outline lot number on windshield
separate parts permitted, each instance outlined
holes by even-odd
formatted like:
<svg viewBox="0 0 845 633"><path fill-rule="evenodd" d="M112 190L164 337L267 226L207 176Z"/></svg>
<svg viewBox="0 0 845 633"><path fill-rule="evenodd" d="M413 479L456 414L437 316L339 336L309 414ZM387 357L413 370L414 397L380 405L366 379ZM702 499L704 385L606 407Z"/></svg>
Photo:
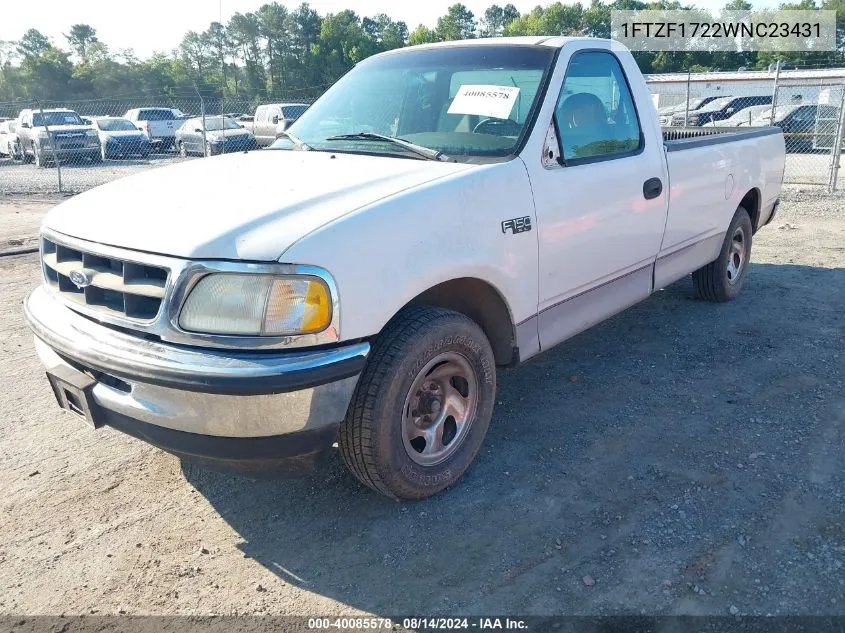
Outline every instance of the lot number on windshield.
<svg viewBox="0 0 845 633"><path fill-rule="evenodd" d="M504 119L508 118L520 92L520 88L507 86L483 85L461 85L453 101L448 110L448 114L457 114L474 115Z"/></svg>

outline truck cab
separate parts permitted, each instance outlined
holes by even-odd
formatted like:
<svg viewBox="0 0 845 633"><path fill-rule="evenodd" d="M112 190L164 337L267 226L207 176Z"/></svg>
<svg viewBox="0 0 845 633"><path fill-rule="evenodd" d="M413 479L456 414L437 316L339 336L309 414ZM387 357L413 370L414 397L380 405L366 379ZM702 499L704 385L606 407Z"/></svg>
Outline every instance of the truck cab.
<svg viewBox="0 0 845 633"><path fill-rule="evenodd" d="M265 104L257 107L253 121L253 132L259 146L264 147L271 144L307 110L309 104L299 103L277 103L275 104Z"/></svg>

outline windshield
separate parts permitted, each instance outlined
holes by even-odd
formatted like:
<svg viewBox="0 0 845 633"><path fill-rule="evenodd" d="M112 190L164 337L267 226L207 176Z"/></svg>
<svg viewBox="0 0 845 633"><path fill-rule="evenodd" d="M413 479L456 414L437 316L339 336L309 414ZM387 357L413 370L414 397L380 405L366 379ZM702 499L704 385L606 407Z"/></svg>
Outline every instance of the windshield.
<svg viewBox="0 0 845 633"><path fill-rule="evenodd" d="M801 106L791 105L784 106L777 106L774 110L774 120L777 121L781 120ZM759 115L759 120L772 121L772 116L771 106L768 106L764 112Z"/></svg>
<svg viewBox="0 0 845 633"><path fill-rule="evenodd" d="M125 119L101 119L95 121L98 128L104 131L124 131L137 130L133 123Z"/></svg>
<svg viewBox="0 0 845 633"><path fill-rule="evenodd" d="M283 107L283 117L286 119L297 119L308 109L308 105L296 105L292 106L287 106Z"/></svg>
<svg viewBox="0 0 845 633"><path fill-rule="evenodd" d="M485 161L513 154L533 121L538 94L543 86L555 52L551 47L473 46L412 50L376 57L359 64L304 113L291 128L291 134L315 150L404 155L412 158L414 153L391 142L369 139L332 139L340 135L367 132L397 137L441 152L459 161ZM288 142L273 144L278 148L291 146Z"/></svg>
<svg viewBox="0 0 845 633"><path fill-rule="evenodd" d="M217 116L218 117L206 117L205 122L205 127L206 131L216 131L238 129L241 127L237 122L230 118ZM202 119L196 119L196 127L201 128L202 126Z"/></svg>
<svg viewBox="0 0 845 633"><path fill-rule="evenodd" d="M706 112L717 111L721 110L729 104L735 98L731 96L727 96L713 100L700 109L699 112Z"/></svg>
<svg viewBox="0 0 845 633"><path fill-rule="evenodd" d="M763 105L761 106L754 106L740 110L727 119L727 121L741 121L750 122L763 114L771 110L771 105Z"/></svg>
<svg viewBox="0 0 845 633"><path fill-rule="evenodd" d="M40 112L33 113L33 126L38 127L42 126L85 125L80 117L76 112L68 111L46 111L42 113Z"/></svg>

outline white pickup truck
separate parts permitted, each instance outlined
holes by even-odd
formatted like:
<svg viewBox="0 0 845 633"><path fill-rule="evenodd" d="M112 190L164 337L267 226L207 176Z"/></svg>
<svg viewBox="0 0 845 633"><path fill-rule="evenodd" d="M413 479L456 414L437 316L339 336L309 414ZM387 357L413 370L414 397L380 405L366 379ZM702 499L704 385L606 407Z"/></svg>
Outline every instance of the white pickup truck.
<svg viewBox="0 0 845 633"><path fill-rule="evenodd" d="M359 64L313 105L269 151L225 156L158 169L113 182L65 201L46 216L41 235L42 282L24 303L38 352L60 405L98 426L108 425L189 459L264 472L277 465L305 468L336 444L352 474L377 491L394 498L421 499L452 485L470 466L488 430L496 400L496 367L516 366L690 274L699 298L722 302L738 296L748 273L753 233L771 221L777 207L784 166L784 138L777 127L665 142L645 83L629 51L608 40L533 37L426 45L379 54Z"/></svg>
<svg viewBox="0 0 845 633"><path fill-rule="evenodd" d="M142 107L128 110L123 116L134 124L137 128L145 133L153 148L159 151L165 151L174 147L175 133L184 123L190 117L177 109L164 107Z"/></svg>

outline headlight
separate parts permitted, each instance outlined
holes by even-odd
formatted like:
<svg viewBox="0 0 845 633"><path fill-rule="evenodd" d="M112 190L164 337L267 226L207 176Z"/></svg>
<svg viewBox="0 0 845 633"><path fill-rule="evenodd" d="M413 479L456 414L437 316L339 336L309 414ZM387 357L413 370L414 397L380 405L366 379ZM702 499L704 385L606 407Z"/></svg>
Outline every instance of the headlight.
<svg viewBox="0 0 845 633"><path fill-rule="evenodd" d="M221 273L204 276L191 290L181 310L178 323L184 330L201 333L258 336L282 336L310 334L322 331L330 325L332 317L331 297L328 287L320 278L308 276L294 276L286 277L258 274L237 274Z"/></svg>

